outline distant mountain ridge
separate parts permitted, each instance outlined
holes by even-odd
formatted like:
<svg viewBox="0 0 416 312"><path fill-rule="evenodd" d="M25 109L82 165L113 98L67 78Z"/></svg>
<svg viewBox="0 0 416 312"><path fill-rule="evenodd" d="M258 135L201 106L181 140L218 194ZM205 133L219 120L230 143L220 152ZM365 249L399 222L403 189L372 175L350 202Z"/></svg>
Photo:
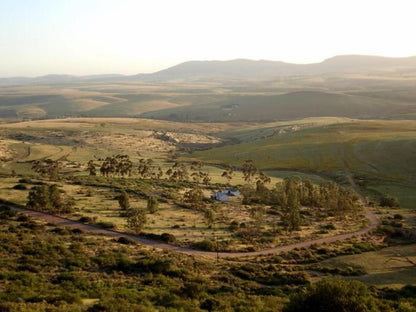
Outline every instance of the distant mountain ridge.
<svg viewBox="0 0 416 312"><path fill-rule="evenodd" d="M275 78L284 76L303 75L316 75L328 73L379 71L383 71L401 68L416 68L416 56L401 58L393 58L377 56L349 55L331 57L319 63L305 64L296 64L277 61L257 60L259 61L241 59L226 61L193 61L182 63L164 70L151 74L155 77L162 78L196 78L200 77L259 78Z"/></svg>
<svg viewBox="0 0 416 312"><path fill-rule="evenodd" d="M154 73L147 74L127 75L113 74L81 76L63 75L48 75L30 78L28 77L20 77L0 78L0 85L19 85L72 83L110 81L140 80L147 81L162 81L176 79L212 79L216 78L229 79L267 79L299 75L318 75L328 73L346 73L350 72L387 71L402 69L411 69L416 71L416 56L406 57L391 57L356 55L342 55L327 59L320 63L302 64L296 64L277 61L238 59L226 61L190 61L182 63Z"/></svg>

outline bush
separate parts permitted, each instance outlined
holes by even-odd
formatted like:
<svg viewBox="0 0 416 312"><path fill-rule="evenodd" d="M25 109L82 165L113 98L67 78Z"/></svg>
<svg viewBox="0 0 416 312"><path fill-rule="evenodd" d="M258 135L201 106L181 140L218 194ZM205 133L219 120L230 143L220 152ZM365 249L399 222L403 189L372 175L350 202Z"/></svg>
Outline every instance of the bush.
<svg viewBox="0 0 416 312"><path fill-rule="evenodd" d="M388 207L395 208L400 207L400 205L398 199L389 195L384 195L380 200L380 206L384 207Z"/></svg>
<svg viewBox="0 0 416 312"><path fill-rule="evenodd" d="M162 241L169 243L174 243L176 241L176 237L172 234L168 233L162 233L160 237Z"/></svg>
<svg viewBox="0 0 416 312"><path fill-rule="evenodd" d="M152 196L151 195L148 199L147 206L147 210L148 208L149 213L153 214L154 213L158 210L158 201L156 197Z"/></svg>
<svg viewBox="0 0 416 312"><path fill-rule="evenodd" d="M20 214L17 219L17 221L22 222L26 222L32 219L28 216L23 214Z"/></svg>
<svg viewBox="0 0 416 312"><path fill-rule="evenodd" d="M105 229L115 229L115 227L114 223L110 222L102 221L99 222L95 224Z"/></svg>
<svg viewBox="0 0 416 312"><path fill-rule="evenodd" d="M290 301L283 311L288 312L295 312L308 311L312 312L317 311L332 311L355 312L364 312L371 311L375 312L380 311L377 307L376 300L368 290L365 284L357 281L344 281L340 279L324 279L309 287L309 288L304 291L294 294L290 297Z"/></svg>
<svg viewBox="0 0 416 312"><path fill-rule="evenodd" d="M13 189L18 190L26 190L29 188L24 184L16 184L18 185L14 185L13 188Z"/></svg>
<svg viewBox="0 0 416 312"><path fill-rule="evenodd" d="M404 219L403 215L399 214L395 214L393 218L396 220L403 220Z"/></svg>
<svg viewBox="0 0 416 312"><path fill-rule="evenodd" d="M238 230L239 226L239 223L238 222L234 220L234 221L231 222L229 226L229 230L231 231L235 231Z"/></svg>
<svg viewBox="0 0 416 312"><path fill-rule="evenodd" d="M96 218L94 218L86 216L82 216L79 220L79 222L85 223L89 223L94 224L96 220Z"/></svg>
<svg viewBox="0 0 416 312"><path fill-rule="evenodd" d="M13 210L9 209L11 208L7 206L1 206L0 209L0 219L2 219L7 220L7 219L15 217L17 214L17 212Z"/></svg>
<svg viewBox="0 0 416 312"><path fill-rule="evenodd" d="M116 241L119 243L128 245L135 244L137 243L132 239L131 238L122 236L123 237L121 237Z"/></svg>
<svg viewBox="0 0 416 312"><path fill-rule="evenodd" d="M327 230L335 230L336 228L336 227L333 223L329 223L331 224L327 224L320 227Z"/></svg>
<svg viewBox="0 0 416 312"><path fill-rule="evenodd" d="M216 243L211 240L206 239L206 240L201 241L193 244L193 247L197 249L199 249L205 251L216 251Z"/></svg>

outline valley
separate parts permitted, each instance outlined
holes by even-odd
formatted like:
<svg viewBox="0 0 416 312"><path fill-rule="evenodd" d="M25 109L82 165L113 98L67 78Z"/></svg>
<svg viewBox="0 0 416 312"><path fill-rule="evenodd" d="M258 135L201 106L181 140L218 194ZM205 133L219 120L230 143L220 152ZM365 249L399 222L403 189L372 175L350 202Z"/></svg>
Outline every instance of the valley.
<svg viewBox="0 0 416 312"><path fill-rule="evenodd" d="M378 311L411 311L415 303L416 175L416 126L413 58L402 60L371 59L377 66L351 65L355 57L340 57L307 67L239 60L226 62L190 62L150 75L84 77L52 76L22 80L0 80L0 226L1 230L0 310L16 311L283 311L293 299L293 294L327 282L348 285L352 281L361 281Z"/></svg>

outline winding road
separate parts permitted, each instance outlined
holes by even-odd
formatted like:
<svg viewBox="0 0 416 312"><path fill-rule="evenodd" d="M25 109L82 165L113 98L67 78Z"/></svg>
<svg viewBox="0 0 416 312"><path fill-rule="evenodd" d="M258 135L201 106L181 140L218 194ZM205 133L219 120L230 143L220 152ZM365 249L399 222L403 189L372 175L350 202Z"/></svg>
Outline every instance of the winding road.
<svg viewBox="0 0 416 312"><path fill-rule="evenodd" d="M268 249L250 252L210 252L181 247L165 243L136 236L131 234L104 229L99 227L82 223L61 217L13 206L9 206L13 210L31 217L44 220L58 225L77 229L94 234L103 235L116 238L127 237L141 244L149 246L154 248L175 251L197 256L215 257L224 258L233 258L253 256L268 255L280 252L292 250L296 248L309 247L316 244L330 243L350 238L354 236L366 234L377 227L380 223L375 214L368 211L366 206L367 211L366 216L370 221L370 225L364 229L354 232L316 239L300 242Z"/></svg>

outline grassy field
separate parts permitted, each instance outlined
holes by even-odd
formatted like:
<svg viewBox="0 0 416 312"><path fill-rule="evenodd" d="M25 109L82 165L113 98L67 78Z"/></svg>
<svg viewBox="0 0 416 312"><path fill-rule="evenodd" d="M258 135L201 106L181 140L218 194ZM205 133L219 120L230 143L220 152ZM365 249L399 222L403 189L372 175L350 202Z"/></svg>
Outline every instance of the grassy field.
<svg viewBox="0 0 416 312"><path fill-rule="evenodd" d="M144 113L141 116L148 118L171 120L190 121L219 121L223 122L238 121L260 121L287 120L311 117L333 116L340 117L363 118L370 116L374 118L381 118L390 116L399 112L405 107L407 102L403 100L402 102L395 100L348 94L331 92L305 91L297 91L282 94L228 95L210 103L199 104L183 107L168 108L161 110L156 110Z"/></svg>
<svg viewBox="0 0 416 312"><path fill-rule="evenodd" d="M263 129L256 126L252 128L223 132L219 135L224 138L235 138L242 143L194 153L188 157L212 163L223 163L240 166L246 159L251 159L261 168L269 170L293 170L327 176L346 182L345 173L346 169L351 172L357 184L361 185L363 190L369 193L385 191L391 191L391 195L398 196L403 205L409 208L415 208L414 194L416 193L416 169L414 165L416 150L416 123L412 121L360 120L344 120L334 119L332 123L325 118L321 124L317 121L308 123L307 120L301 120L294 124L265 124Z"/></svg>
<svg viewBox="0 0 416 312"><path fill-rule="evenodd" d="M380 287L385 286L397 288L407 285L416 285L416 269L415 265L416 261L416 244L409 245L390 247L378 251L368 252L357 255L351 255L338 257L328 260L322 262L322 265L327 265L335 267L339 267L358 266L364 268L368 274L354 278L371 285L375 285Z"/></svg>
<svg viewBox="0 0 416 312"><path fill-rule="evenodd" d="M74 117L142 117L177 121L208 122L267 121L296 119L310 117L332 116L356 118L381 118L414 119L416 115L415 99L416 95L414 91L415 79L411 74L401 76L396 73L341 74L334 74L310 76L283 77L279 79L257 80L224 80L213 79L206 81L195 81L187 82L176 79L168 82L151 81L141 82L133 79L129 81L85 82L27 86L0 86L0 118L36 119L41 118Z"/></svg>
<svg viewBox="0 0 416 312"><path fill-rule="evenodd" d="M126 231L126 219L115 198L123 187L129 189L132 207L145 209L147 204L144 194L161 193L160 188L153 189L139 183L140 177L135 173L129 178L122 179L118 182L112 178L104 179L97 185L88 183L86 165L89 160L93 160L99 165L101 159L119 153L129 155L136 169L140 158L150 158L166 172L176 159L171 155L180 152L180 144L216 144L225 138L215 137L215 132L223 133L246 124L186 124L173 122L131 119L102 119L82 118L80 119L67 119L1 124L3 138L2 142L3 150L10 153L9 159L1 163L0 174L9 175L13 172L21 177L37 175L31 168L32 161L49 158L61 161L63 177L68 176L69 180L62 179L58 182L67 193L75 199L75 215L69 216L77 220L82 216L94 218L99 222L111 222L119 230ZM229 227L231 222L250 224L253 220L250 215L251 205L242 205L241 198L229 203L217 205L216 210L218 221L215 226L215 231L207 227L203 212L181 207L174 200L162 201L158 213L148 215L148 222L144 231L160 234L167 232L175 235L181 244L188 244L205 239L218 239L229 244L225 248L233 250L248 247L235 237ZM204 197L209 198L212 192L222 190L227 180L221 176L224 169L216 164L204 164L200 170L209 174L212 186L204 189ZM4 179L0 196L24 205L31 185L27 185L27 190L16 190L12 188L18 183L19 177ZM292 171L275 171L271 170L271 188L284 177L294 175L311 178L316 182L321 182L322 178L317 175ZM362 224L353 220L334 220L327 221L334 224L335 228L329 232L320 235L330 235L359 228ZM314 237L321 231L319 222L314 227L312 218L304 228L296 234L296 239L304 240L310 237ZM270 231L280 217L267 214L265 218L264 231ZM235 186L247 184L240 170L235 169L231 184ZM268 239L264 246L274 246L283 243L290 238L283 235L278 239ZM175 139L175 143L161 139L156 135L160 130ZM179 198L190 186L176 190ZM82 185L69 183L74 176L77 181L83 180ZM324 124L329 124L330 120L319 120ZM190 172L190 163L186 163L188 169ZM119 183L124 186L113 186Z"/></svg>

